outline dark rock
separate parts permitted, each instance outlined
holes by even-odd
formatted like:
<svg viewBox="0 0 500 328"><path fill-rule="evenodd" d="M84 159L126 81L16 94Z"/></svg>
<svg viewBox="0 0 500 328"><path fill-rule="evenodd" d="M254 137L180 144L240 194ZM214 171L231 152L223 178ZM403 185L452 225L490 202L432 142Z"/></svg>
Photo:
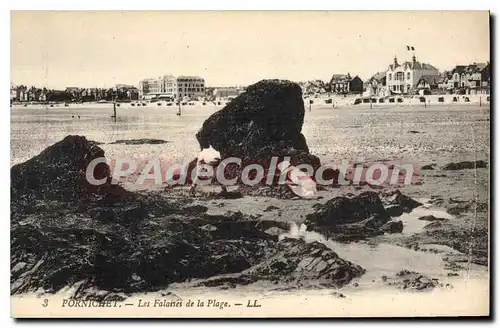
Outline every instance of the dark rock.
<svg viewBox="0 0 500 328"><path fill-rule="evenodd" d="M32 204L37 200L49 201L54 200L86 202L91 199L101 198L110 194L127 194L122 188L111 184L110 171L108 164L101 163L96 166L94 172L95 179L107 179L103 185L97 186L90 183L86 177L86 171L89 164L95 159L104 157L104 151L93 142L81 136L67 136L61 141L47 148L38 155L23 163L15 165L11 168L11 197L13 205L21 202L25 205Z"/></svg>
<svg viewBox="0 0 500 328"><path fill-rule="evenodd" d="M269 206L265 209L264 208L263 212L269 212L274 210L278 210L280 208L273 205L271 205Z"/></svg>
<svg viewBox="0 0 500 328"><path fill-rule="evenodd" d="M15 209L11 213L11 294L32 292L42 289L47 292L54 293L65 287L79 284L75 297L104 299L121 292L127 293L152 291L164 288L174 282L181 282L194 278L204 278L216 275L242 272L265 260L267 255L278 242L278 236L267 233L271 227L287 229L287 223L262 220L238 212L215 216L206 214L207 208L203 206L187 206L184 201L171 202L158 193L125 193L126 197L110 197L105 193L89 196L88 186L81 180L86 164L96 156L104 156L104 152L82 137L69 137L42 152L39 156L12 168L13 183L12 198ZM99 173L109 182L109 167L105 166ZM85 206L75 206L74 200L86 198ZM27 196L33 197L30 203L24 201Z"/></svg>
<svg viewBox="0 0 500 328"><path fill-rule="evenodd" d="M402 223L392 222L389 214L385 209L376 192L368 192L364 192L353 198L337 197L330 200L324 204L314 204L315 211L307 216L305 222L308 228L322 233L332 239L339 241L352 241L364 239L385 233L402 232Z"/></svg>
<svg viewBox="0 0 500 328"><path fill-rule="evenodd" d="M292 165L309 164L315 169L319 167L321 163L318 157L310 154L305 138L301 132L304 119L304 104L302 98L302 90L298 84L283 80L264 80L249 86L244 93L240 95L223 108L209 117L203 124L196 137L202 149L211 146L221 154L221 161L232 156L242 160L241 165L227 165L226 170L226 177L238 177L238 173L241 168L249 164L261 164L265 169L269 167L271 157L275 156L280 159L289 156ZM326 175L335 176L339 172L330 172Z"/></svg>
<svg viewBox="0 0 500 328"><path fill-rule="evenodd" d="M418 291L427 291L440 286L438 279L430 278L423 275L417 272L410 271L406 270L402 270L393 277L386 277L383 281L388 285L393 286L400 289L410 289Z"/></svg>
<svg viewBox="0 0 500 328"><path fill-rule="evenodd" d="M396 204L394 205L390 205L386 207L384 208L391 217L396 217L400 216L404 213L403 210L402 206L398 205L400 204Z"/></svg>
<svg viewBox="0 0 500 328"><path fill-rule="evenodd" d="M19 271L24 269L24 276L11 276L11 293L24 293L42 288L51 293L80 281L85 281L86 289L95 287L100 290L122 291L131 292L154 290L165 287L172 282L180 282L193 278L202 278L220 274L241 272L264 259L265 251L271 249L278 238L264 232L272 223L248 220L233 214L218 217L192 214L196 212L179 209L167 216L145 217L144 213L149 206L131 206L127 209L120 211L115 208L117 218L112 222L97 222L90 220L83 220L72 214L67 215L56 220L44 220L45 216L40 216L28 224L15 225L12 230L11 246L12 252L11 265ZM22 269L18 263L26 263Z"/></svg>
<svg viewBox="0 0 500 328"><path fill-rule="evenodd" d="M380 228L381 231L389 233L401 233L403 230L403 222L401 221L389 221Z"/></svg>
<svg viewBox="0 0 500 328"><path fill-rule="evenodd" d="M378 196L377 193L368 191L369 192L364 192L353 198L340 197L336 197L328 201L324 204L316 204L315 207L316 211L314 213L307 215L307 219L306 223L329 225L334 225L359 222L375 215L383 221L387 222L390 218Z"/></svg>
<svg viewBox="0 0 500 328"><path fill-rule="evenodd" d="M431 201L430 199L429 203L437 206L442 206L444 204L444 200L441 196L437 195L431 195Z"/></svg>
<svg viewBox="0 0 500 328"><path fill-rule="evenodd" d="M365 270L359 266L348 261L341 259L335 252L319 242L307 243L299 239L286 238L279 242L264 261L243 271L240 274L215 277L195 282L193 286L217 286L243 284L249 284L261 280L266 280L283 284L291 283L295 285L299 284L304 287L314 286L333 287L338 288L346 285L353 279L358 277L365 273Z"/></svg>
<svg viewBox="0 0 500 328"><path fill-rule="evenodd" d="M421 167L421 170L434 170L436 166L436 164L432 163L434 164L428 164Z"/></svg>
<svg viewBox="0 0 500 328"><path fill-rule="evenodd" d="M445 221L448 219L442 218L437 218L432 215L427 215L425 216L419 217L418 220L431 221L431 222L436 221Z"/></svg>
<svg viewBox="0 0 500 328"><path fill-rule="evenodd" d="M162 144L167 143L169 142L164 140L158 139L151 139L146 138L142 139L136 139L122 140L118 140L114 142L110 143L111 144L118 144L133 145L152 144Z"/></svg>
<svg viewBox="0 0 500 328"><path fill-rule="evenodd" d="M455 163L449 163L442 167L442 170L457 170L468 169L483 168L487 168L487 164L486 162L482 160L477 160L479 161L466 161Z"/></svg>
<svg viewBox="0 0 500 328"><path fill-rule="evenodd" d="M422 204L405 195L402 194L400 190L394 190L390 191L381 193L381 198L384 205L388 206L393 205L400 206L403 212L409 213L415 208L421 206Z"/></svg>
<svg viewBox="0 0 500 328"><path fill-rule="evenodd" d="M416 134L420 133L424 133L426 132L422 132L414 130L410 130L409 133Z"/></svg>

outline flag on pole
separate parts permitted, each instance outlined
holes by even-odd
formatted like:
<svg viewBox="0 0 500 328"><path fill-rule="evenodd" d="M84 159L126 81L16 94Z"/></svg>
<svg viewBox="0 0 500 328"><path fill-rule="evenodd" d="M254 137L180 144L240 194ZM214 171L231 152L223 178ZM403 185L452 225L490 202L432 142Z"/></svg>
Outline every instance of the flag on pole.
<svg viewBox="0 0 500 328"><path fill-rule="evenodd" d="M412 45L411 50L414 51L415 51L415 49Z"/></svg>
<svg viewBox="0 0 500 328"><path fill-rule="evenodd" d="M410 46L407 45L406 48L407 46L407 51L410 51Z"/></svg>

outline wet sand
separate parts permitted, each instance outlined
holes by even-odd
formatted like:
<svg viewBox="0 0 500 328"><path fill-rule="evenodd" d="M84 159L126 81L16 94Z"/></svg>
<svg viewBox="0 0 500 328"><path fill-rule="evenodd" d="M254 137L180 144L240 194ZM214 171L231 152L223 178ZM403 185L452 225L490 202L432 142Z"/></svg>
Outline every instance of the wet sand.
<svg viewBox="0 0 500 328"><path fill-rule="evenodd" d="M472 248L479 247L487 249L483 239L479 245L468 235L458 235L454 232L489 232L489 198L488 169L445 171L439 168L448 163L469 160L489 160L489 107L443 106L437 108L397 107L369 109L334 109L324 106L306 110L303 132L311 151L325 161L336 159L363 160L370 162L436 164L436 170L420 171L419 183L400 187L403 193L415 199L441 198L442 202L435 204L425 202L424 206L400 217L404 225L403 233L379 236L353 244L343 244L322 240L342 257L365 268L367 273L339 291L347 298L338 299L331 290L298 290L284 286L251 285L227 290L193 287L188 284L174 284L167 290L182 298L223 298L238 301L256 298L264 305L258 309L231 308L221 312L211 309L150 309L141 311L140 316L216 316L261 315L298 316L309 311L318 315L431 315L484 314L488 312L489 279L487 255L479 258ZM11 164L22 162L69 134L79 134L101 142L107 157L153 158L161 155L174 163L193 158L199 148L194 135L205 118L215 111L216 107L186 109L181 117L176 117L174 108L146 108L119 111L119 120L115 124L109 117L111 110L57 108L59 109L13 108L11 118ZM325 202L333 197L370 190L369 186L347 186L340 188L327 188L318 194L324 198L313 200L284 200L267 197L245 197L238 199L207 199L204 194L216 190L212 187L203 187L192 203L207 206L212 214L239 211L266 219L302 223L314 204ZM443 286L424 292L402 290L386 284L382 279L396 274L403 270L415 271L438 280ZM171 199L187 197L187 188L176 188L164 193L163 186L124 184L127 189L156 191ZM150 138L166 140L166 144L144 145L111 144L115 140ZM444 226L431 233L424 228L429 222L417 219L428 214L447 219ZM27 309L26 301L39 303L42 299L26 295L12 297L12 312L22 314L19 299ZM93 309L63 309L65 315L83 315L88 311L94 315L114 316L113 312L97 312ZM470 208L454 216L445 211L457 201L472 203ZM158 297L159 293L132 296L128 300ZM324 238L316 234L303 237L315 240ZM329 295L329 307L324 307L324 295ZM38 305L33 310L40 308L42 316L48 312ZM51 311L63 311L60 307L54 306ZM81 120L73 119L71 115L81 115ZM135 308L126 315L134 316ZM277 209L265 211L271 205ZM459 250L462 245L471 245Z"/></svg>

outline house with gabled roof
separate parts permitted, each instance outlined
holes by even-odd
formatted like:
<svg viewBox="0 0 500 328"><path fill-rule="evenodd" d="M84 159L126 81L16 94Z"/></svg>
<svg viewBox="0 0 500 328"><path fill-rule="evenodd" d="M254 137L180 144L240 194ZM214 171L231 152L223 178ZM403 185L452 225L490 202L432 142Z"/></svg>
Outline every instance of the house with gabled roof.
<svg viewBox="0 0 500 328"><path fill-rule="evenodd" d="M351 77L350 73L345 74L333 74L330 83L330 87L332 92L340 94L355 93L362 93L364 89L363 87L364 83L357 75L355 77Z"/></svg>
<svg viewBox="0 0 500 328"><path fill-rule="evenodd" d="M400 64L395 56L393 64L389 65L386 75L387 90L388 94L407 94L416 89L417 84L422 76L426 76L432 78L439 79L439 70L431 64L418 62L414 54L411 61L406 61Z"/></svg>
<svg viewBox="0 0 500 328"><path fill-rule="evenodd" d="M386 92L386 72L384 71L382 72L377 72L364 83L365 87L366 90L365 90L368 95L380 96L384 96Z"/></svg>
<svg viewBox="0 0 500 328"><path fill-rule="evenodd" d="M482 90L488 90L490 86L491 75L490 74L490 63L478 63L474 62L474 63L467 65L458 65L453 69L451 73L451 77L448 82L448 87L454 91L460 90L467 93L476 93Z"/></svg>

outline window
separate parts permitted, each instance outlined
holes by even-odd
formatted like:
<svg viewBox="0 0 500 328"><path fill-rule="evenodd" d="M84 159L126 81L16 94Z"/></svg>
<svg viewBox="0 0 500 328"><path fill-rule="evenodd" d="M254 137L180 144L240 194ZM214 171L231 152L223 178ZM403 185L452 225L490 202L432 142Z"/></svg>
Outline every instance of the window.
<svg viewBox="0 0 500 328"><path fill-rule="evenodd" d="M388 78L390 80L392 80L392 75L390 72Z"/></svg>
<svg viewBox="0 0 500 328"><path fill-rule="evenodd" d="M410 80L411 79L411 75L410 72L407 72L407 79Z"/></svg>

